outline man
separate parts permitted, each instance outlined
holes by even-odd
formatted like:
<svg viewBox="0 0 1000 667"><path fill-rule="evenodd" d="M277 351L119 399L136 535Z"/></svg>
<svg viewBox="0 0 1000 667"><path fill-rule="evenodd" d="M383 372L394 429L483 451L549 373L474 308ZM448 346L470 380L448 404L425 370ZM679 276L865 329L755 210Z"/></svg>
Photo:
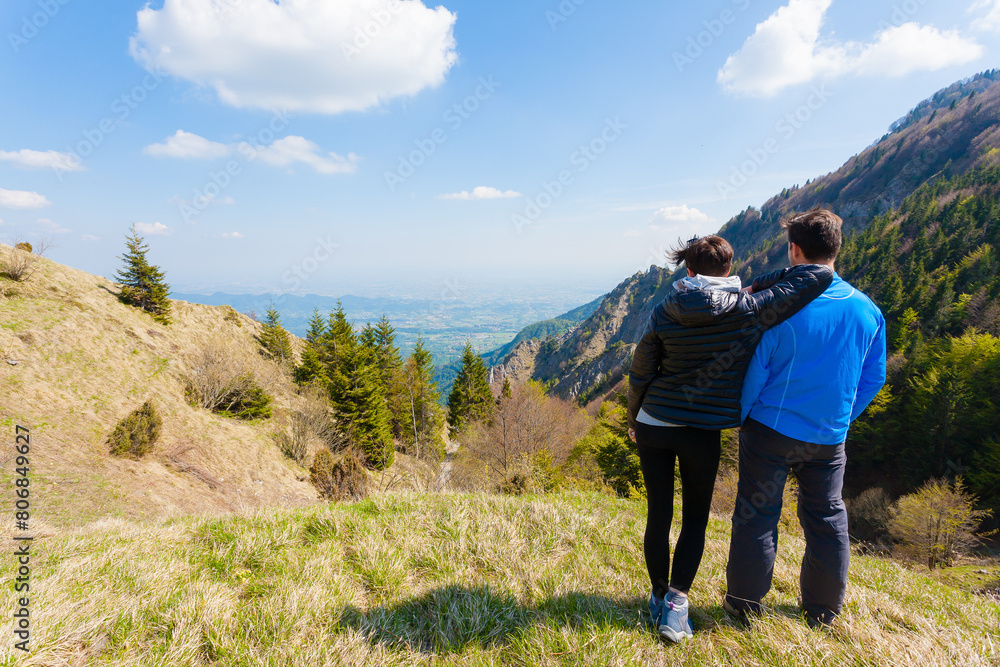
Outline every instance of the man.
<svg viewBox="0 0 1000 667"><path fill-rule="evenodd" d="M741 401L743 424L739 440L739 478L727 575L726 610L741 619L762 611L761 600L770 589L775 559L783 489L790 470L794 472L799 484L798 515L807 541L800 574L802 608L811 627L830 625L842 610L850 551L847 516L842 494L846 457L844 444L850 423L861 414L885 383L886 337L884 316L871 300L835 274L832 285L818 298L778 326L765 333L745 375ZM814 209L781 223L787 231L790 264L821 264L833 269L842 242L841 219L828 210Z"/></svg>

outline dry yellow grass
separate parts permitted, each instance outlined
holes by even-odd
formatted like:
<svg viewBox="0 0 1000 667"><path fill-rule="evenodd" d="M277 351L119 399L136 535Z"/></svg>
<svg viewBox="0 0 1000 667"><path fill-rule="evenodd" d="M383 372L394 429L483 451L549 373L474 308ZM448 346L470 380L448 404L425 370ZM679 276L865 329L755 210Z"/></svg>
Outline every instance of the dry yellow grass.
<svg viewBox="0 0 1000 667"><path fill-rule="evenodd" d="M13 465L7 457L13 444L15 423L30 427L32 439L31 466L34 518L59 527L102 516L144 517L260 506L299 506L315 502L315 494L301 468L283 457L269 436L301 398L276 366L260 358L254 338L261 326L244 315L226 318L227 309L172 301L174 323L164 327L147 314L118 302L111 281L41 258L31 278L23 283L0 278L0 435L6 442L0 481L8 489ZM250 424L218 416L185 403L182 378L204 342L224 339L257 373L275 400L275 418ZM104 440L117 421L149 398L163 417L163 431L155 451L139 462L109 457ZM0 260L13 249L0 244Z"/></svg>
<svg viewBox="0 0 1000 667"><path fill-rule="evenodd" d="M643 504L596 494L566 493L542 497L388 494L355 504L142 522L108 519L37 542L32 598L33 632L31 655L13 650L10 639L0 645L0 665L224 666L427 665L899 665L995 665L1000 658L1000 605L938 584L891 561L860 556L853 559L845 612L832 632L810 631L796 609L798 564L804 544L792 530L783 534L774 589L765 601L771 611L748 630L739 629L720 608L729 522L717 517L711 521L705 560L691 595L696 638L680 646L662 644L644 625L648 583L642 559ZM0 636L11 637L12 595L0 599ZM10 573L10 560L3 559L0 572Z"/></svg>

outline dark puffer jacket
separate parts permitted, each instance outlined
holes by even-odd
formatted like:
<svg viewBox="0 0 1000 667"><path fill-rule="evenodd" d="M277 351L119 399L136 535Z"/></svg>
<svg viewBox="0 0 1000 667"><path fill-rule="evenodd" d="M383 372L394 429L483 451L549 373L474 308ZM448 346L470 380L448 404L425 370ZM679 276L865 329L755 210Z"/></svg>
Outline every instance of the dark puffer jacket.
<svg viewBox="0 0 1000 667"><path fill-rule="evenodd" d="M736 428L740 425L740 398L746 369L764 332L788 319L825 291L833 281L833 271L822 265L800 265L758 277L753 283L753 293L702 289L672 290L655 309L635 351L629 374L628 423L634 429L640 407L657 420L708 429Z"/></svg>

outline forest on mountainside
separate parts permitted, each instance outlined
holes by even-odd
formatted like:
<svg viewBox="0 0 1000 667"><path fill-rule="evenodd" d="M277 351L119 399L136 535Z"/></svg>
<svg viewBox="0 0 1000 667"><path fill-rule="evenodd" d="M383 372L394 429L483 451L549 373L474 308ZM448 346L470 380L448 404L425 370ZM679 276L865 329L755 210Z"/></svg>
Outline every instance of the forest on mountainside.
<svg viewBox="0 0 1000 667"><path fill-rule="evenodd" d="M907 199L897 212L877 217L866 231L847 239L839 261L839 273L877 302L887 319L890 354L887 385L853 428L849 437L850 485L857 490L877 484L900 494L932 477L962 477L987 508L1000 509L1000 285L1000 166L994 165L925 185ZM995 161L1000 152L994 148L985 158Z"/></svg>

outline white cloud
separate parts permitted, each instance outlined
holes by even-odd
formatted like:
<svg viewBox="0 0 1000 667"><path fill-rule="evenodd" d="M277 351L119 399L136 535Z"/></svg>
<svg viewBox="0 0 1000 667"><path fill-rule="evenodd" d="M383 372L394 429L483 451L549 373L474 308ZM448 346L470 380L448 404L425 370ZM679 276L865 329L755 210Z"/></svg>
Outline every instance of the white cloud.
<svg viewBox="0 0 1000 667"><path fill-rule="evenodd" d="M989 10L985 15L978 17L973 21L972 26L974 29L984 31L1000 31L1000 0L981 0L973 4L970 8L969 12L975 12L987 9Z"/></svg>
<svg viewBox="0 0 1000 667"><path fill-rule="evenodd" d="M471 193L467 191L463 191L456 193L439 195L438 199L449 200L481 200L505 198L513 198L522 197L521 193L512 190L502 191L493 187L484 186L474 187Z"/></svg>
<svg viewBox="0 0 1000 667"><path fill-rule="evenodd" d="M231 239L240 239L244 238L244 235L238 232L231 232L229 233L222 233L221 236L222 238Z"/></svg>
<svg viewBox="0 0 1000 667"><path fill-rule="evenodd" d="M84 234L81 236L81 240L86 241L100 241L99 237L89 234Z"/></svg>
<svg viewBox="0 0 1000 667"><path fill-rule="evenodd" d="M49 233L60 234L71 233L70 229L65 228L49 219L45 218L38 218L35 223Z"/></svg>
<svg viewBox="0 0 1000 667"><path fill-rule="evenodd" d="M680 222L701 223L706 223L711 222L711 218L706 214L696 208L692 208L685 205L671 206L664 207L656 211L653 216L653 220L672 223ZM653 229L659 229L654 224Z"/></svg>
<svg viewBox="0 0 1000 667"><path fill-rule="evenodd" d="M217 159L227 157L237 151L246 159L257 159L271 165L285 167L298 163L306 164L321 174L354 173L360 157L351 153L345 158L332 151L324 155L317 144L301 136L291 135L275 140L268 146L254 146L245 142L229 145L209 140L196 134L179 130L161 144L152 144L143 149L144 153L158 158L197 159ZM215 203L234 203L230 196Z"/></svg>
<svg viewBox="0 0 1000 667"><path fill-rule="evenodd" d="M147 235L168 235L170 231L169 227L159 222L149 223L141 223L135 223L135 228L137 231Z"/></svg>
<svg viewBox="0 0 1000 667"><path fill-rule="evenodd" d="M791 0L760 24L739 50L728 58L718 73L717 81L728 92L751 96L771 96L790 86L809 82L819 77L852 74L900 76L916 71L931 71L976 60L984 53L983 48L972 39L964 37L956 31L942 31L934 27L910 23L885 28L877 33L871 43L841 42L820 33L827 13L833 0Z"/></svg>
<svg viewBox="0 0 1000 667"><path fill-rule="evenodd" d="M178 129L176 133L168 138L161 144L152 144L142 149L145 154L160 158L195 159L216 159L228 156L232 153L232 148L224 144L208 140L198 135Z"/></svg>
<svg viewBox="0 0 1000 667"><path fill-rule="evenodd" d="M624 233L625 238L626 237L637 237L641 235L641 233L637 230L632 229L634 230L629 230Z"/></svg>
<svg viewBox="0 0 1000 667"><path fill-rule="evenodd" d="M36 192L27 191L9 190L0 188L0 205L7 208L22 209L40 208L51 205L51 202L44 196Z"/></svg>
<svg viewBox="0 0 1000 667"><path fill-rule="evenodd" d="M965 39L956 31L941 31L936 28L911 22L884 30L878 34L875 42L866 46L853 62L853 68L858 74L873 75L901 76L918 71L935 71L951 65L974 61L983 55L983 48L974 41Z"/></svg>
<svg viewBox="0 0 1000 667"><path fill-rule="evenodd" d="M253 151L256 159L275 166L291 166L298 161L312 167L318 173L327 174L354 173L357 167L358 156L352 153L345 158L335 153L331 152L325 155L321 154L318 145L300 136L291 135L275 141L269 146L255 149L248 144L241 144L241 152Z"/></svg>
<svg viewBox="0 0 1000 667"><path fill-rule="evenodd" d="M418 0L281 0L242 0L238 3L215 0L165 0L159 10L148 5L137 13L137 32L130 40L130 54L142 65L214 89L221 101L232 106L328 113L365 110L397 97L414 95L424 89L440 85L457 58L453 29L457 16L441 6L431 9Z"/></svg>
<svg viewBox="0 0 1000 667"><path fill-rule="evenodd" d="M49 168L56 169L62 172L73 171L81 171L85 169L79 159L68 153L61 153L55 150L41 151L23 149L18 151L0 151L0 161L10 162L20 167L27 168Z"/></svg>

